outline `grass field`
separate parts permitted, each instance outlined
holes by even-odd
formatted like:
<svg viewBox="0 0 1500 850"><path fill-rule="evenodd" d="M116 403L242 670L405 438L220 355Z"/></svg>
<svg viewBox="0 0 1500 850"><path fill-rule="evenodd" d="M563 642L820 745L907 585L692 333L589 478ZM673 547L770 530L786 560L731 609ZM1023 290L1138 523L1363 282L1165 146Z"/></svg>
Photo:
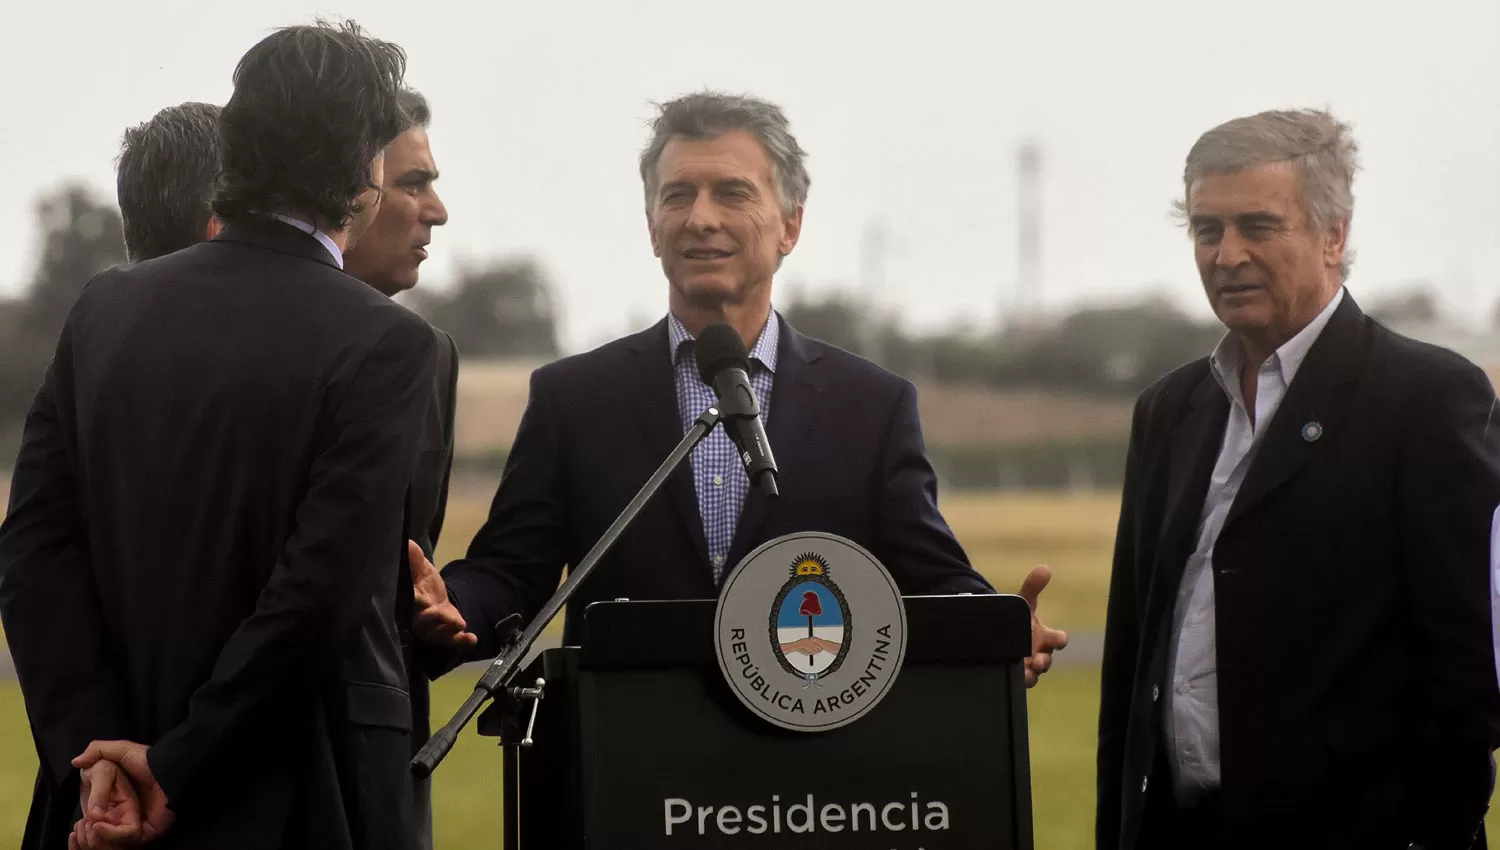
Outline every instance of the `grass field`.
<svg viewBox="0 0 1500 850"><path fill-rule="evenodd" d="M1054 570L1054 580L1041 599L1043 619L1080 636L1102 630L1117 500L1113 495L1001 496L957 494L943 498L944 511L976 565L1001 592L1013 592L1031 565L1047 562ZM1092 847L1094 762L1098 700L1098 667L1074 664L1054 668L1028 696L1036 847L1040 850L1067 850ZM470 728L437 774L435 790L437 846L443 848L499 847L499 754L492 739L479 738ZM18 688L11 682L0 683L0 848L17 845L25 819L36 764ZM439 562L459 557L483 518L491 494L483 485L459 483L453 492ZM442 723L469 693L473 681L458 674L436 683L432 715ZM1500 829L1500 818L1491 816L1490 833Z"/></svg>

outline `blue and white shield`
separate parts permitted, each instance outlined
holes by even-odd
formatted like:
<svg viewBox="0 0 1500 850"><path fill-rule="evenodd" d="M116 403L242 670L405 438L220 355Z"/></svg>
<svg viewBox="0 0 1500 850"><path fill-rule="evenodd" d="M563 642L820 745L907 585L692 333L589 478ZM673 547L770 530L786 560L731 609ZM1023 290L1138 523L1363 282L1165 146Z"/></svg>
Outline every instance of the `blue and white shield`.
<svg viewBox="0 0 1500 850"><path fill-rule="evenodd" d="M846 639L847 612L840 594L824 581L807 580L790 584L783 592L776 617L778 649L790 669L809 679L815 679L828 672L841 660Z"/></svg>

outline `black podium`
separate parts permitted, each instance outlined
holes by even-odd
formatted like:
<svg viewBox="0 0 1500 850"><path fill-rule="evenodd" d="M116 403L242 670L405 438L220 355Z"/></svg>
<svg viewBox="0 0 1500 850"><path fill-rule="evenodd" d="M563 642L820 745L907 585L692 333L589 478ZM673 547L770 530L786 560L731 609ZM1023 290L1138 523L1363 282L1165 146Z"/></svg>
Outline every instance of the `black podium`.
<svg viewBox="0 0 1500 850"><path fill-rule="evenodd" d="M859 848L863 850L1031 849L1032 837L1024 660L1030 653L1030 610L1019 596L905 597L908 642L905 663L889 693L869 714L846 726L826 732L785 731L757 717L734 696L716 664L713 645L714 601L606 602L586 609L583 646L544 651L514 683L529 689L541 678L543 699L494 704L480 719L479 734L500 737L504 746L504 841L505 850L704 848Z"/></svg>

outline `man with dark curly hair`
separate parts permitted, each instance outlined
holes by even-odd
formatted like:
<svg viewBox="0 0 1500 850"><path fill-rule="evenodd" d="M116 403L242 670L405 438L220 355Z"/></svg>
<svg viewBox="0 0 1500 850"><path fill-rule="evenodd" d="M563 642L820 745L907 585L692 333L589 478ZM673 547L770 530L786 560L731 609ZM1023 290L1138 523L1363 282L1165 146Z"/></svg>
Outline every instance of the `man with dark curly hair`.
<svg viewBox="0 0 1500 850"><path fill-rule="evenodd" d="M130 268L105 271L87 285L65 323L52 365L28 415L0 540L0 609L42 763L24 846L90 847L165 837L174 846L230 848L407 848L415 841L408 773L411 719L403 651L413 612L403 530L408 488L433 384L437 338L422 319L341 270L344 254L368 227L380 204L381 153L407 124L398 98L406 60L399 47L367 37L357 26L320 24L277 30L242 57L220 120L223 170L212 210L225 227L216 238Z"/></svg>

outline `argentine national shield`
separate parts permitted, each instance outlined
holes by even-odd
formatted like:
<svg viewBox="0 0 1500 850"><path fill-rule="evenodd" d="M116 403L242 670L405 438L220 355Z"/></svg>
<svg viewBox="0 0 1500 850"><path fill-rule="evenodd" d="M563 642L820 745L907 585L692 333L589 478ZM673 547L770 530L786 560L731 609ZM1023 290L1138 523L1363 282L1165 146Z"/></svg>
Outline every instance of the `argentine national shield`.
<svg viewBox="0 0 1500 850"><path fill-rule="evenodd" d="M727 683L745 706L775 725L794 731L816 732L842 727L871 711L889 691L904 661L906 643L904 602L890 573L867 551L848 539L821 532L803 532L776 538L755 549L726 576L715 615L715 644L719 665Z"/></svg>
<svg viewBox="0 0 1500 850"><path fill-rule="evenodd" d="M783 669L811 682L838 669L848 652L846 636L850 615L846 601L831 576L827 560L815 552L801 554L790 570L790 577L779 593L773 609L772 636Z"/></svg>

